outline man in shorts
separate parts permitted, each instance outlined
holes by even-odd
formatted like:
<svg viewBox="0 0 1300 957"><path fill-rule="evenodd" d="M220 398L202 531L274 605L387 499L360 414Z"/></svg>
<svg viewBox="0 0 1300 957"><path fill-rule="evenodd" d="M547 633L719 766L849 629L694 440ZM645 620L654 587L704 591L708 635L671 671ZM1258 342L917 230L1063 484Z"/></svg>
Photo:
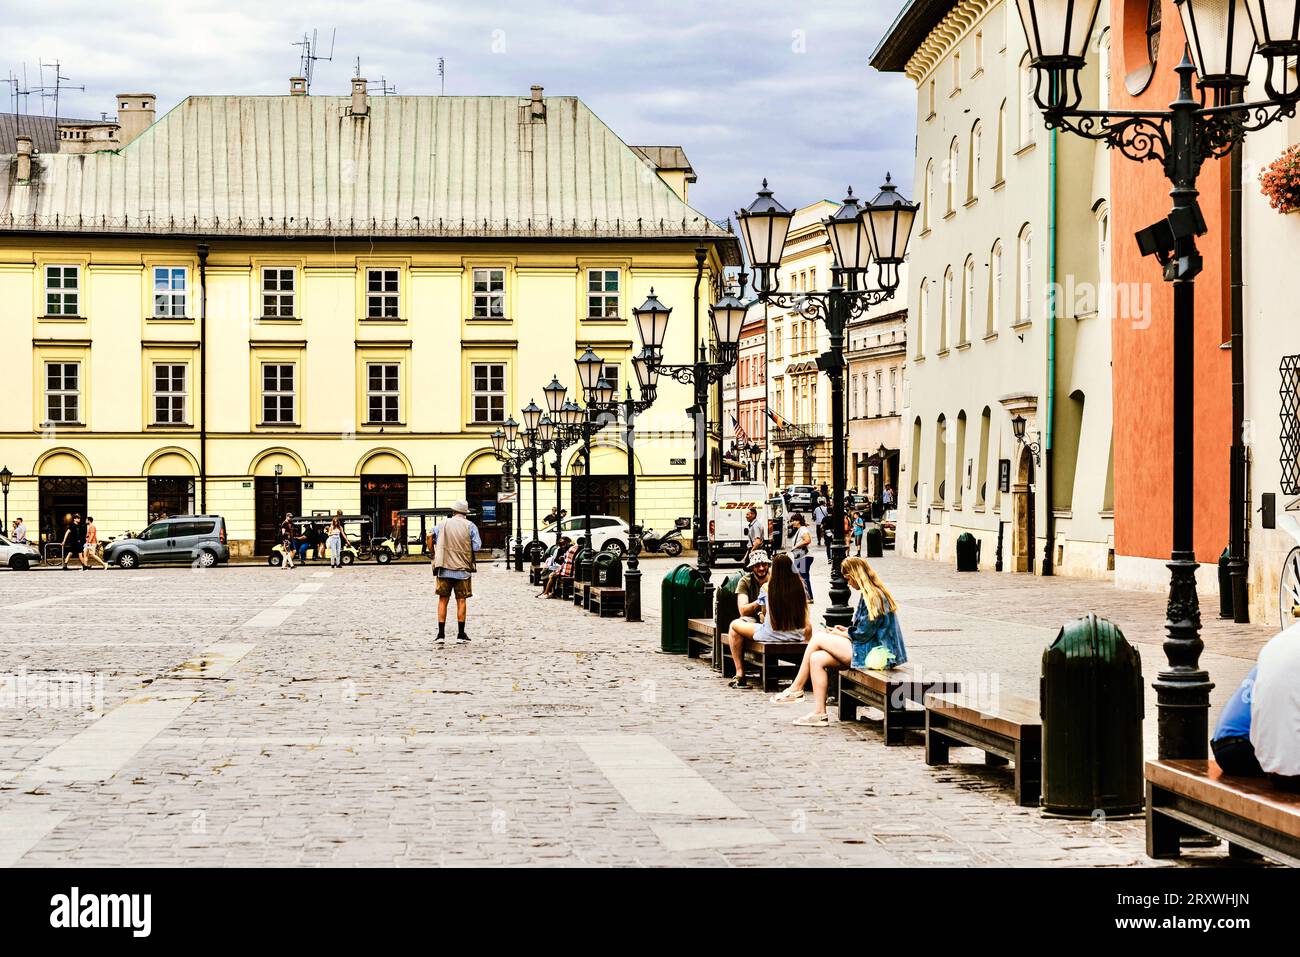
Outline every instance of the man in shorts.
<svg viewBox="0 0 1300 957"><path fill-rule="evenodd" d="M452 504L453 515L432 530L431 537L433 541L432 561L438 599L438 631L436 643L445 643L445 631L449 599L454 595L456 600L458 629L457 642L464 643L469 641L465 628L468 597L472 596L472 574L476 571L475 554L482 546L479 530L467 517L469 509L466 500L460 500Z"/></svg>

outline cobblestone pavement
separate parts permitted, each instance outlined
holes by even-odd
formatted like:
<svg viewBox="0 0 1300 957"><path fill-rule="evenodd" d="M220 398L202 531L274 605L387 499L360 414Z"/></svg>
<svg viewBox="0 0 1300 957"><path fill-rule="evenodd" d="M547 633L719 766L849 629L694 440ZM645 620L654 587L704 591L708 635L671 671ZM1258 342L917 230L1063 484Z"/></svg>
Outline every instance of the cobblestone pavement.
<svg viewBox="0 0 1300 957"><path fill-rule="evenodd" d="M0 572L0 671L15 694L0 702L0 865L480 865L1146 865L1142 821L1065 822L1013 804L1006 769L986 768L973 751L953 752L967 767L927 768L917 745L886 749L870 720L810 730L789 725L802 706L773 707L759 691L730 691L706 664L659 653L659 581L671 563L645 561L645 623L595 619L568 604L536 601L523 576L492 567L475 578L469 644L436 647L431 581L425 565L225 569L149 568L134 572ZM1005 692L1036 694L1040 654L1061 623L1090 610L1107 615L1140 645L1148 684L1160 665L1161 598L1092 582L956 573L946 567L889 555L878 566L899 597L911 658L937 670L995 674ZM1226 626L1207 618L1207 654L1216 710L1251 664L1269 629ZM1147 748L1155 739L1154 693L1148 689ZM1188 854L1189 863L1222 862L1221 850ZM825 562L814 586L825 598Z"/></svg>

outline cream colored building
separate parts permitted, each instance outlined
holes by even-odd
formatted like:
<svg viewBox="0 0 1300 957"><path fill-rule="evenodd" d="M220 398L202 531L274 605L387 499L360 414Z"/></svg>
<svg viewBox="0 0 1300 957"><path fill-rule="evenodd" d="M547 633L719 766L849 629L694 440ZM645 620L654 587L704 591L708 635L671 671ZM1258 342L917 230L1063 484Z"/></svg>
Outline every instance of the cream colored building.
<svg viewBox="0 0 1300 957"><path fill-rule="evenodd" d="M1108 168L1105 148L1075 136L1049 133L1033 100L1025 38L1014 5L998 0L957 0L907 5L871 59L879 71L904 73L917 89L916 197L923 207L909 253L908 381L904 389L898 548L937 560L952 561L957 537L968 531L980 542L982 567L1042 573L1046 559L1058 574L1105 577L1113 566L1111 424ZM1099 105L1108 68L1106 34L1084 74L1085 107ZM1037 454L1013 438L1012 419L1027 419L1026 439L1042 446Z"/></svg>
<svg viewBox="0 0 1300 957"><path fill-rule="evenodd" d="M0 463L14 471L8 511L56 538L65 514L90 512L104 536L139 530L156 516L204 510L225 516L236 551L266 550L279 512L366 511L386 526L397 509L471 500L490 546L503 540L509 508L489 434L531 400L545 406L542 388L555 373L576 394L575 360L589 345L605 358L621 394L640 343L631 312L651 291L674 310L665 349L668 362L690 356L696 246L706 248L704 304L715 294L723 266L739 264L736 239L687 204L686 188L694 176L678 147L631 148L574 97L466 97L370 96L358 78L350 96L191 96L153 123L152 97L123 97L126 114L147 102L148 117L119 114L120 151L33 154L20 140L18 156L0 157L0 355L6 356L6 400L0 411ZM636 458L639 519L661 528L691 508L689 388L664 379L656 406L641 419ZM626 458L618 433L599 434L587 487L599 511L625 509ZM538 494L543 515L556 500L548 456L548 481ZM577 449L569 448L562 467L572 477ZM578 512L566 477L563 506ZM523 511L531 526L530 485L525 484Z"/></svg>
<svg viewBox="0 0 1300 957"><path fill-rule="evenodd" d="M1300 212L1285 214L1271 208L1254 174L1279 157L1285 148L1300 141L1300 119L1293 117L1246 136L1244 148L1243 235L1245 410L1245 441L1250 459L1247 486L1250 497L1247 512L1251 621L1287 626L1293 621L1281 616L1278 587L1284 560L1300 543L1279 521L1274 529L1263 527L1260 510L1265 495L1273 495L1277 517L1282 518L1286 506L1300 498L1300 330L1294 319L1300 284L1294 269L1296 249L1300 249ZM1252 87L1252 99L1264 99L1263 90ZM1300 518L1300 511L1291 511L1290 518ZM1227 468L1227 449L1221 465Z"/></svg>
<svg viewBox="0 0 1300 957"><path fill-rule="evenodd" d="M907 309L892 300L850 322L847 332L845 377L849 451L848 488L880 502L887 483L897 492L901 429L903 376L905 371ZM897 296L906 296L906 269Z"/></svg>

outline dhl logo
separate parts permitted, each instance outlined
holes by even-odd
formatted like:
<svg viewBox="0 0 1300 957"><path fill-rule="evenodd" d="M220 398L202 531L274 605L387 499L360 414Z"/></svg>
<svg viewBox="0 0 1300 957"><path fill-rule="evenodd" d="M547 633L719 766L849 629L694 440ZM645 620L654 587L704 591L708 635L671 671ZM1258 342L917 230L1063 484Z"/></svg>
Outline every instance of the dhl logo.
<svg viewBox="0 0 1300 957"><path fill-rule="evenodd" d="M746 510L752 508L757 508L757 503L753 502L727 502L721 506L723 510Z"/></svg>

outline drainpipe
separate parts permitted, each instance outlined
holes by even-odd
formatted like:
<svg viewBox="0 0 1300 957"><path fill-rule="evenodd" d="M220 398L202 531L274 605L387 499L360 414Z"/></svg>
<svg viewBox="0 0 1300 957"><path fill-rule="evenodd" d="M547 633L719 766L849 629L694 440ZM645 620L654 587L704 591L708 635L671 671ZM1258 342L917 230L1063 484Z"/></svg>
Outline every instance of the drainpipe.
<svg viewBox="0 0 1300 957"><path fill-rule="evenodd" d="M200 509L200 514L207 515L206 484L207 462L206 456L207 444L206 393L206 306L207 298L206 269L210 246L206 243L199 243L197 247L200 281L200 329L199 352L199 421Z"/></svg>
<svg viewBox="0 0 1300 957"><path fill-rule="evenodd" d="M1221 600L1221 617L1232 617L1236 623L1248 623L1250 619L1247 574L1250 545L1246 539L1246 457L1244 445L1244 339L1243 294L1243 154L1242 145L1238 142L1231 154L1230 215L1231 366L1232 438L1230 454L1230 490L1228 564L1230 580L1230 593L1227 601Z"/></svg>
<svg viewBox="0 0 1300 957"><path fill-rule="evenodd" d="M1057 275L1058 185L1058 131L1054 129L1050 131L1048 262L1048 330L1046 411L1044 425L1044 461L1043 478L1046 540L1041 573L1046 577L1054 574L1054 550L1055 528L1053 485L1054 477L1054 454L1053 450L1056 359L1056 327L1058 304L1056 290Z"/></svg>

